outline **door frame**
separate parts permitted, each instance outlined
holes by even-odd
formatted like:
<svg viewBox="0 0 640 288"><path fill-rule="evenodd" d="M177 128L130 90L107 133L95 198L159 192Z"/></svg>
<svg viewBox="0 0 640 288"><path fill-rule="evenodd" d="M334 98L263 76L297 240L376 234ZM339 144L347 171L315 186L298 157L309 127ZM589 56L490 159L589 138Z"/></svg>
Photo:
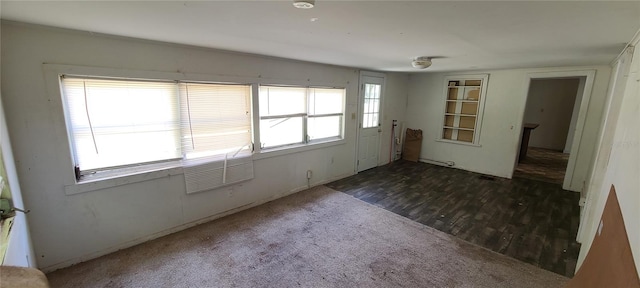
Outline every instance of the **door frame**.
<svg viewBox="0 0 640 288"><path fill-rule="evenodd" d="M362 124L362 116L361 114L364 108L362 107L364 94L363 88L364 84L363 81L363 77L375 77L382 78L382 85L380 97L379 118L380 124L381 122L380 128L382 131L378 140L378 162L376 165L376 167L380 165L380 148L382 139L382 135L384 132L384 125L382 125L384 118L384 110L383 108L385 104L386 74L385 73L370 71L360 70L359 77L356 116L356 139L355 144L354 167L354 174L358 174L358 168L360 136Z"/></svg>
<svg viewBox="0 0 640 288"><path fill-rule="evenodd" d="M611 64L612 68L609 81L609 86L606 95L607 99L603 109L603 114L601 120L600 130L596 141L595 152L592 163L592 168L588 178L590 181L584 192L581 196L581 202L585 205L581 207L580 222L576 239L580 243L586 242L585 226L588 221L593 221L593 204L599 202L601 195L600 191L604 175L605 174L613 144L612 140L615 133L617 123L621 108L623 97L627 87L625 79L629 74L633 56L633 46L624 49L616 59Z"/></svg>
<svg viewBox="0 0 640 288"><path fill-rule="evenodd" d="M595 68L586 70L561 71L539 72L535 72L527 73L525 77L524 94L524 103L520 112L521 117L520 121L519 130L522 131L524 124L524 120L529 93L530 85L532 80L539 79L569 78L586 77L585 84L583 91L582 98L578 107L574 106L572 110L579 109L568 163L562 187L563 189L576 192L580 192L585 187L579 187L571 186L577 161L577 155L579 154L584 128L596 72ZM515 150L518 151L522 141L522 132L520 132ZM516 151L516 155L512 171L512 174L518 164L518 155Z"/></svg>

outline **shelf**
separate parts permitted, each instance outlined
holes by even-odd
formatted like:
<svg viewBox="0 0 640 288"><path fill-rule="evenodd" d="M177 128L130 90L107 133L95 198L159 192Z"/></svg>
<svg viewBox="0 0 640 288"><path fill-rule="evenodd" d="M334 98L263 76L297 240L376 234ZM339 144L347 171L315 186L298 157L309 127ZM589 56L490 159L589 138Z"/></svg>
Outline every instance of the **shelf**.
<svg viewBox="0 0 640 288"><path fill-rule="evenodd" d="M464 128L458 127L444 126L445 129L461 130L470 131L474 131L474 129L472 128Z"/></svg>
<svg viewBox="0 0 640 288"><path fill-rule="evenodd" d="M472 100L456 99L448 99L445 101L450 102L461 102L465 103L463 102L470 103L476 103L479 101L477 100Z"/></svg>
<svg viewBox="0 0 640 288"><path fill-rule="evenodd" d="M470 117L475 117L478 115L473 114L469 114L453 113L445 113L445 115L449 116L453 116Z"/></svg>
<svg viewBox="0 0 640 288"><path fill-rule="evenodd" d="M445 84L449 89L445 89L444 93L446 98L445 103L441 137L440 141L468 145L478 146L479 131L475 129L480 127L482 118L483 111L482 110L485 102L486 84L488 77L487 73L479 75L461 75L460 78L456 77L446 77Z"/></svg>

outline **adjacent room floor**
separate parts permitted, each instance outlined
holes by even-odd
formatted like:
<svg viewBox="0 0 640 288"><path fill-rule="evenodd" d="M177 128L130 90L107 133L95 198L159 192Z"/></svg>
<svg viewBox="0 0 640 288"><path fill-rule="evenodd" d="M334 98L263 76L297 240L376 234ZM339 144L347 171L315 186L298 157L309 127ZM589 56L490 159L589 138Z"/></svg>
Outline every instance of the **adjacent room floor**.
<svg viewBox="0 0 640 288"><path fill-rule="evenodd" d="M521 160L515 169L513 177L524 178L562 185L564 179L569 157L569 154L566 154L561 151L533 147L529 147L526 158Z"/></svg>
<svg viewBox="0 0 640 288"><path fill-rule="evenodd" d="M388 165L368 170L353 176L330 183L327 186L426 225L473 243L514 258L569 277L573 276L580 246L575 240L579 223L579 193L562 190L561 185L523 178L506 179L489 177L462 170L400 160Z"/></svg>

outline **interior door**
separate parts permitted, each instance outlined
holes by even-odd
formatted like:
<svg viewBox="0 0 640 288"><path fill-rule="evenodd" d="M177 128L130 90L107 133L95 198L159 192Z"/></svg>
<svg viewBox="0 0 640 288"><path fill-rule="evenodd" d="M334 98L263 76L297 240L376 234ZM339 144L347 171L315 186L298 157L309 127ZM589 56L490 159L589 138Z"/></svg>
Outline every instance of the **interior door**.
<svg viewBox="0 0 640 288"><path fill-rule="evenodd" d="M384 78L371 76L362 75L360 89L360 103L359 128L357 172L376 167L378 163L379 148L381 132L381 104Z"/></svg>

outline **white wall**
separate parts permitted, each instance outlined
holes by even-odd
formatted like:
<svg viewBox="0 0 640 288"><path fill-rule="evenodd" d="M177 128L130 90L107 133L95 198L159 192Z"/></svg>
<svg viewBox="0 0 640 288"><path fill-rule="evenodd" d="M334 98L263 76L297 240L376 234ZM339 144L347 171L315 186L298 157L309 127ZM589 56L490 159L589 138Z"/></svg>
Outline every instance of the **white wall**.
<svg viewBox="0 0 640 288"><path fill-rule="evenodd" d="M572 113L578 88L579 79L535 79L531 81L528 94L524 119L524 123L535 123L540 125L532 131L529 142L529 146L550 149L560 151L564 150L572 118Z"/></svg>
<svg viewBox="0 0 640 288"><path fill-rule="evenodd" d="M579 269L586 256L596 233L611 185L615 186L637 271L640 272L640 226L638 222L640 218L640 148L640 85L640 50L636 48L628 74L621 68L621 77L612 79L612 85L613 93L611 101L602 124L603 130L600 138L594 174L590 181L587 205L581 224L579 237L582 241L578 264ZM637 47L640 42L640 30L631 44ZM620 59L630 60L624 56ZM624 67L625 63L618 63Z"/></svg>
<svg viewBox="0 0 640 288"><path fill-rule="evenodd" d="M586 77L580 77L579 80L578 87L573 107L574 107L572 114L568 133L567 138L563 152L567 154L571 152L575 130L576 129L579 112L580 103L582 102L582 98L584 95L584 91L586 83Z"/></svg>
<svg viewBox="0 0 640 288"><path fill-rule="evenodd" d="M32 211L29 218L34 246L40 268L47 270L59 268L129 246L221 215L233 209L242 209L306 188L306 169L313 169L312 185L352 175L355 169L355 121L348 116L357 112L357 87L359 71L352 68L324 65L201 48L110 36L10 22L2 22L2 90L7 120L16 158L16 164L26 204ZM218 190L186 195L183 174L67 196L63 187L75 184L66 134L61 99L47 92L43 68L44 63L166 72L243 78L249 82L296 83L300 85L340 85L347 88L346 113L346 144L258 159L255 163L255 178L247 182ZM404 113L390 98L405 94L402 86L407 76L388 74L386 107L390 109L389 117L398 117Z"/></svg>
<svg viewBox="0 0 640 288"><path fill-rule="evenodd" d="M384 97L383 102L383 119L381 123L383 130L381 134L381 142L378 162L380 166L389 163L390 159L392 120L398 120L398 124L405 121L406 117L408 90L408 86L409 74L394 73L386 76Z"/></svg>
<svg viewBox="0 0 640 288"><path fill-rule="evenodd" d="M585 127L573 177L572 186L582 187L589 170L609 78L610 66L595 66L593 67L570 67L474 71L470 73L430 73L410 75L407 114L408 128L424 130L421 158L440 161L454 161L457 168L508 178L512 176L515 161L519 147L521 127L523 118L527 88L526 77L528 73L557 71L596 70L594 84L585 122ZM483 122L480 137L480 147L435 141L441 132L440 126L443 113L444 76L460 74L479 74L488 72L489 76Z"/></svg>
<svg viewBox="0 0 640 288"><path fill-rule="evenodd" d="M5 257L2 265L30 267L36 267L37 260L34 256L33 247L32 247L27 219L28 215L20 212L17 212L9 235ZM29 209L29 207L24 205L17 173L5 118L4 108L0 102L0 146L8 179L5 179L9 185L11 192L11 197L14 207Z"/></svg>

